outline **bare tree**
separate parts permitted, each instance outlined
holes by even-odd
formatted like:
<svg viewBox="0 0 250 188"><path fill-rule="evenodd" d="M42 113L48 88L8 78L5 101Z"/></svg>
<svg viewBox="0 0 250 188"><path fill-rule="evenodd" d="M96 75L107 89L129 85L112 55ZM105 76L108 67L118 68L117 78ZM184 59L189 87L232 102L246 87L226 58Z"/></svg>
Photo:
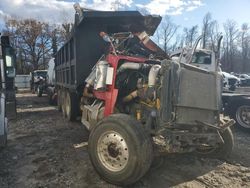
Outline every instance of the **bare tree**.
<svg viewBox="0 0 250 188"><path fill-rule="evenodd" d="M211 12L210 14L209 12L204 16L203 20L202 35L203 35L202 40L203 44L203 48L206 48L206 46L209 36L210 32L210 28L212 20Z"/></svg>
<svg viewBox="0 0 250 188"><path fill-rule="evenodd" d="M249 60L250 50L250 40L249 27L247 23L243 23L245 24L242 24L241 29L240 39L241 49L242 66L242 72L246 72L247 68L247 64Z"/></svg>
<svg viewBox="0 0 250 188"><path fill-rule="evenodd" d="M193 44L196 40L198 36L198 25L194 25L196 26L192 26L191 28L184 28L183 31L184 41L185 39L185 45L190 46L194 45Z"/></svg>
<svg viewBox="0 0 250 188"><path fill-rule="evenodd" d="M209 39L208 39L211 43L210 48L214 51L218 50L217 49L218 40L222 34L219 30L219 25L217 21L215 20L214 20L210 23L209 32Z"/></svg>
<svg viewBox="0 0 250 188"><path fill-rule="evenodd" d="M60 34L62 38L61 38L64 42L68 40L70 38L72 29L74 28L73 19L70 14L66 10L62 10L60 14L60 15L62 22L61 27L60 27L56 30L61 33Z"/></svg>
<svg viewBox="0 0 250 188"><path fill-rule="evenodd" d="M17 61L20 73L24 73L25 70L30 71L33 69L46 68L46 64L47 60L50 56L51 51L52 47L51 43L52 29L48 23L40 22L36 20L32 19L27 19L21 20L13 18L8 19L10 20L6 20L6 26L4 30L4 33L11 36L11 40L13 45L17 52Z"/></svg>
<svg viewBox="0 0 250 188"><path fill-rule="evenodd" d="M178 29L178 26L172 22L172 21L169 16L166 16L159 27L159 28L156 33L156 36L158 44L162 45L163 48L165 52L168 52L170 50L171 46L171 41L176 33Z"/></svg>
<svg viewBox="0 0 250 188"><path fill-rule="evenodd" d="M225 31L224 38L224 45L223 43L224 49L224 57L223 59L224 67L228 72L234 71L234 62L237 49L236 44L239 32L237 24L234 20L227 20L225 24L224 22L224 33Z"/></svg>
<svg viewBox="0 0 250 188"><path fill-rule="evenodd" d="M71 31L73 27L73 24L71 23L63 23L60 31L61 32L61 36L62 36L64 41L67 41L70 37L71 35Z"/></svg>

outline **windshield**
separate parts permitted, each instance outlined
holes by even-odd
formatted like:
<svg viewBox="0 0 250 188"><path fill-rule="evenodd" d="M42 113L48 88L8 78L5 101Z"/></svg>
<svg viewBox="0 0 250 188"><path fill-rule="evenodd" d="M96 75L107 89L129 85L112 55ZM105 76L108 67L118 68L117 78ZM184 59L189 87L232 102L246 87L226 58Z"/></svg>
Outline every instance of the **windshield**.
<svg viewBox="0 0 250 188"><path fill-rule="evenodd" d="M211 54L210 54L203 52L195 52L195 54L194 54L192 59L192 63L197 64L201 64L210 65L211 63Z"/></svg>
<svg viewBox="0 0 250 188"><path fill-rule="evenodd" d="M34 73L34 76L39 76L40 78L40 76L44 78L46 77L47 73L47 71L38 71Z"/></svg>

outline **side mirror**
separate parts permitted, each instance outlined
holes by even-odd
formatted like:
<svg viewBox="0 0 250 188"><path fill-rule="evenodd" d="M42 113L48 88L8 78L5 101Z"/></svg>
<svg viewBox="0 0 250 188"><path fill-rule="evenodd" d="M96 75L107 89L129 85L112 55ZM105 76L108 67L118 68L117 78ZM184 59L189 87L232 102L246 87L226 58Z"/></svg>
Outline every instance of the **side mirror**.
<svg viewBox="0 0 250 188"><path fill-rule="evenodd" d="M104 32L100 32L100 34L99 34L103 39L105 41L111 43L111 40L108 34Z"/></svg>
<svg viewBox="0 0 250 188"><path fill-rule="evenodd" d="M9 78L14 78L16 75L15 65L16 63L15 54L13 48L9 47L7 48L6 49L5 57L6 69L6 76Z"/></svg>
<svg viewBox="0 0 250 188"><path fill-rule="evenodd" d="M110 43L110 44L112 47L112 52L115 53L113 54L117 56L116 50L114 45L112 41L112 39L108 34L104 32L100 32L99 34L103 39L105 41L109 43Z"/></svg>

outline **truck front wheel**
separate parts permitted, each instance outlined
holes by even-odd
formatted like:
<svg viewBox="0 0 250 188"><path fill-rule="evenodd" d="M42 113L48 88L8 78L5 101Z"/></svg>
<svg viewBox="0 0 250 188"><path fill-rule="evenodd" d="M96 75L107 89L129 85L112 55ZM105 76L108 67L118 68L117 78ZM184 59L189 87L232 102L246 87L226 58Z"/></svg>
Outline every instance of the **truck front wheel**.
<svg viewBox="0 0 250 188"><path fill-rule="evenodd" d="M148 170L151 164L153 156L152 151L152 145L150 137L148 134L146 134L140 123L131 117L127 115L123 114L113 114L99 122L93 129L90 134L89 141L89 155L92 163L94 167L101 177L107 181L113 184L124 186L132 184L139 180Z"/></svg>

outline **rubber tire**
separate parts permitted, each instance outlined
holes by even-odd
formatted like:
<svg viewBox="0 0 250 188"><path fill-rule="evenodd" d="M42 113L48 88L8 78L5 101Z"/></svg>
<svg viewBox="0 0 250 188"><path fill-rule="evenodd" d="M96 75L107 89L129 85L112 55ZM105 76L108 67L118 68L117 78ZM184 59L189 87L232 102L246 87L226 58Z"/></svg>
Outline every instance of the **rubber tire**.
<svg viewBox="0 0 250 188"><path fill-rule="evenodd" d="M233 149L234 145L234 138L232 132L230 128L226 128L223 132L220 133L222 138L223 138L224 142L224 144L222 144L216 149L212 152L208 154L201 154L199 151L198 155L203 157L218 158L216 159L227 160L230 155Z"/></svg>
<svg viewBox="0 0 250 188"><path fill-rule="evenodd" d="M53 98L53 93L49 92L48 95L48 101L49 105L55 105L56 103L55 99L54 101Z"/></svg>
<svg viewBox="0 0 250 188"><path fill-rule="evenodd" d="M50 93L46 94L48 95L48 101L49 105L53 105L52 94Z"/></svg>
<svg viewBox="0 0 250 188"><path fill-rule="evenodd" d="M245 102L238 104L233 111L233 115L232 113L231 116L236 122L236 126L237 124L238 128L245 130L250 131L250 127L248 128L243 126L239 120L238 119L236 115L237 112L241 106L249 106L250 108L250 103L248 102Z"/></svg>
<svg viewBox="0 0 250 188"><path fill-rule="evenodd" d="M7 143L7 131L5 126L4 131L4 135L1 137L0 142L0 149L2 149L6 147ZM6 122L5 121L5 123L6 123Z"/></svg>
<svg viewBox="0 0 250 188"><path fill-rule="evenodd" d="M36 92L36 87L35 84L32 90L32 94L35 94Z"/></svg>
<svg viewBox="0 0 250 188"><path fill-rule="evenodd" d="M77 109L78 105L76 101L77 101L77 96L76 94L69 91L66 91L65 94L65 102L64 100L65 108L65 112L66 110L65 117L68 119L66 120L72 121L76 120L77 114Z"/></svg>
<svg viewBox="0 0 250 188"><path fill-rule="evenodd" d="M66 105L65 105L66 91L65 90L61 90L61 94L60 92L61 97L60 98L62 111L63 117L66 118Z"/></svg>
<svg viewBox="0 0 250 188"><path fill-rule="evenodd" d="M116 185L125 186L130 185L134 183L140 179L147 172L151 165L153 157L153 151L151 139L149 135L145 131L140 123L130 116L125 114L114 114L100 121L93 129L90 134L88 144L88 149L91 162L94 167L100 176L106 181ZM122 171L116 172L110 171L103 166L100 161L98 157L97 150L97 146L98 140L104 131L109 131L111 130L118 132L125 140L128 146L128 150L131 151L129 155L134 157L129 157L128 163L126 167Z"/></svg>
<svg viewBox="0 0 250 188"><path fill-rule="evenodd" d="M43 92L43 88L42 90L40 86L39 87L38 85L37 89L36 93L37 91L37 96L40 97L42 97Z"/></svg>
<svg viewBox="0 0 250 188"><path fill-rule="evenodd" d="M59 88L57 91L57 108L60 113L62 110L61 96L61 91Z"/></svg>

